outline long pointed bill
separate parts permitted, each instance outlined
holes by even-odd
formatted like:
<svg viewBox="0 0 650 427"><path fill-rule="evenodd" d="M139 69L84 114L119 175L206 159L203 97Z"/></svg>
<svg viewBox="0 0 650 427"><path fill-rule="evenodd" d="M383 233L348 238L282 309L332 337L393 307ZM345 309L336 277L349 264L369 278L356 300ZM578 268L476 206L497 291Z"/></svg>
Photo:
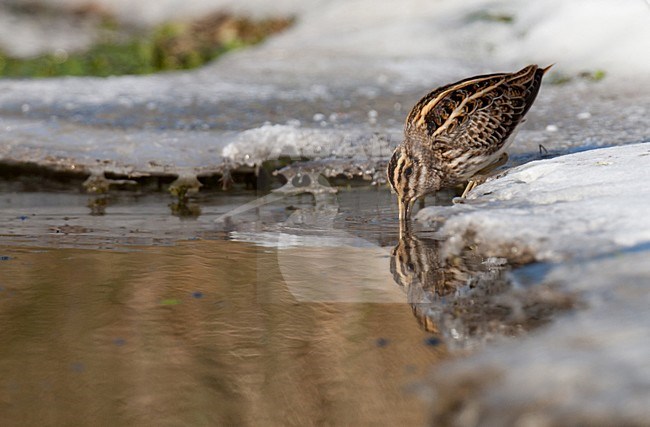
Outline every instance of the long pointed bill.
<svg viewBox="0 0 650 427"><path fill-rule="evenodd" d="M399 217L400 221L406 221L410 219L411 209L414 203L414 200L406 201L400 198L398 198L399 213Z"/></svg>
<svg viewBox="0 0 650 427"><path fill-rule="evenodd" d="M399 236L400 240L402 240L406 238L411 234L410 223L409 221L400 221L399 224Z"/></svg>

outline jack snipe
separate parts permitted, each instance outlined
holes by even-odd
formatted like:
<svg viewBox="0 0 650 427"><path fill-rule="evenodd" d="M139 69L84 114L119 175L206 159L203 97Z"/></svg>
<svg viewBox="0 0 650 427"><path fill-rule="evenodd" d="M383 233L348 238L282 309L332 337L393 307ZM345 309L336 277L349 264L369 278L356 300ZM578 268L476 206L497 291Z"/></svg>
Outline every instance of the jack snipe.
<svg viewBox="0 0 650 427"><path fill-rule="evenodd" d="M516 128L522 121L536 97L544 74L550 67L541 69L536 65L530 65L514 73L499 73L472 77L439 88L429 93L416 104L408 115L405 125L405 139L395 150L387 167L388 180L398 196L400 220L406 220L416 199L433 192L467 182L475 175L504 163L507 158L505 151L514 137ZM463 195L471 188L471 181Z"/></svg>

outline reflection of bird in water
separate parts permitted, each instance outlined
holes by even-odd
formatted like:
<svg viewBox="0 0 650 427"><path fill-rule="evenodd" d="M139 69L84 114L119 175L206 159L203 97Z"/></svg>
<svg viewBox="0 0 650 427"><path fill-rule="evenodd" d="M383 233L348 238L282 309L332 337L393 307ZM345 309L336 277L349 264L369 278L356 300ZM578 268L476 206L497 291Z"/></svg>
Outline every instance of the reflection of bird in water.
<svg viewBox="0 0 650 427"><path fill-rule="evenodd" d="M440 256L440 247L443 241L418 237L404 226L401 230L399 242L392 251L391 256L390 269L395 281L407 294L408 301L411 305L414 314L425 330L432 332L438 332L438 328L427 313L431 307L432 303L441 298L453 294L457 289L459 285L465 282L465 274L459 269L447 264L444 258Z"/></svg>
<svg viewBox="0 0 650 427"><path fill-rule="evenodd" d="M412 286L418 286L440 296L446 295L453 292L454 288L450 281L450 274L445 271L445 265L439 254L440 241L432 239L422 239L411 233L407 232L402 234L399 241L392 251L391 258L391 272L397 284L404 288L408 291Z"/></svg>
<svg viewBox="0 0 650 427"><path fill-rule="evenodd" d="M443 240L420 237L410 232L407 222L400 226L400 240L392 251L390 267L394 280L405 292L414 315L424 329L444 338L445 342L462 348L495 335L515 335L545 322L555 312L572 306L572 298L563 293L553 292L547 288L522 290L513 289L510 281L506 279L507 266L496 259L483 259L479 253L470 248L450 259L442 255Z"/></svg>
<svg viewBox="0 0 650 427"><path fill-rule="evenodd" d="M406 119L405 128L405 140L396 148L387 168L387 178L398 197L400 221L409 218L411 208L415 200L438 190L470 181L463 196L476 184L472 177L486 173L507 161L506 150L536 97L544 74L550 67L542 69L535 65L530 65L515 73L501 73L477 76L441 87L428 94L415 105Z"/></svg>

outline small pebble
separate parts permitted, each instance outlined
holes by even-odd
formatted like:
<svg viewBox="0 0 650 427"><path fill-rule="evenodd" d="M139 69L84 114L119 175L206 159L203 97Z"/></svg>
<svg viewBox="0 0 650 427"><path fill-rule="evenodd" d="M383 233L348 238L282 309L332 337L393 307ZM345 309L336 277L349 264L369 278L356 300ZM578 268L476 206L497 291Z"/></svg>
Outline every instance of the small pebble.
<svg viewBox="0 0 650 427"><path fill-rule="evenodd" d="M554 125L547 125L546 127L546 131L550 132L554 132L558 131L558 126Z"/></svg>
<svg viewBox="0 0 650 427"><path fill-rule="evenodd" d="M0 256L0 261L7 261L11 259L11 257L4 255L2 256Z"/></svg>
<svg viewBox="0 0 650 427"><path fill-rule="evenodd" d="M74 372L80 373L84 371L85 370L85 366L83 363L79 362L75 362L70 365L71 370Z"/></svg>
<svg viewBox="0 0 650 427"><path fill-rule="evenodd" d="M203 293L198 291L194 292L193 291L192 295L194 298L199 299L203 297Z"/></svg>
<svg viewBox="0 0 650 427"><path fill-rule="evenodd" d="M580 119L585 120L590 118L591 117L591 113L587 112L582 112L578 114L577 113L577 118Z"/></svg>
<svg viewBox="0 0 650 427"><path fill-rule="evenodd" d="M117 346L122 346L127 342L122 338L117 338L113 340L113 343Z"/></svg>
<svg viewBox="0 0 650 427"><path fill-rule="evenodd" d="M313 115L313 121L318 122L320 122L324 120L325 119L325 115L321 113L317 113Z"/></svg>
<svg viewBox="0 0 650 427"><path fill-rule="evenodd" d="M385 338L378 338L376 341L376 345L381 348L385 347L388 345L389 341Z"/></svg>
<svg viewBox="0 0 650 427"><path fill-rule="evenodd" d="M426 345L431 346L437 346L441 344L441 340L439 338L435 337L430 337L426 339L425 338L424 342Z"/></svg>

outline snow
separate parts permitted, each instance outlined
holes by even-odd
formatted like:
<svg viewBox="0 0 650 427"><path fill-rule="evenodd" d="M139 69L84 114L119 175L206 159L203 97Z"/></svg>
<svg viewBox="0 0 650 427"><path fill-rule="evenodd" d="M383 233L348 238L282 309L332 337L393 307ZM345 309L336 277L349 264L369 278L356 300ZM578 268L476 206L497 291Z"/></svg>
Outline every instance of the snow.
<svg viewBox="0 0 650 427"><path fill-rule="evenodd" d="M650 100L644 83L650 70L650 57L642 53L650 37L650 26L645 25L650 8L641 1L620 3L612 0L564 2L553 0L539 2L474 0L467 2L413 0L396 4L390 1L233 2L224 0L183 2L182 13L176 0L131 2L100 1L95 4L118 16L125 16L146 25L166 19L198 16L212 10L233 9L242 13L296 15L296 26L259 46L230 54L200 70L151 76L0 81L0 113L4 121L22 120L44 128L48 142L33 147L42 153L34 160L45 166L87 169L86 157L107 160L111 167L146 174L152 171L143 165L160 162L155 144L142 143L142 149L133 151L128 159L111 157L111 146L122 139L109 136L114 128L142 135L142 139L158 139L159 132L179 131L178 139L214 141L214 150L225 149L217 157L199 149L192 163L184 161L183 167L194 166L198 171L219 170L225 161L232 165L258 163L280 154L305 153L319 158L375 160L390 153L381 146L381 155L375 156L375 134L388 139L388 149L399 143L404 118L415 101L433 87L476 73L513 70L533 61L543 65L558 62L553 71L575 79L560 86L545 84L512 151L529 155L537 152L539 143L552 151L566 152L574 147L612 145L640 141L648 138ZM31 135L15 132L0 135L0 144L17 146ZM593 83L575 78L577 72L605 70L605 80ZM90 140L84 157L67 147L71 140ZM52 119L73 124L64 135L49 128ZM25 161L27 156L4 150L4 161ZM167 144L167 158L189 159L187 155L173 152L173 144ZM52 5L80 6L82 0L50 1ZM26 35L20 37L35 46L39 41ZM13 33L4 33L9 45L20 45L12 42ZM173 174L173 160L165 169ZM501 22L499 17L511 18L511 22Z"/></svg>
<svg viewBox="0 0 650 427"><path fill-rule="evenodd" d="M650 144L635 144L625 146L591 150L546 160L534 161L508 171L505 176L485 183L469 193L467 204L440 209L436 207L425 208L416 215L417 220L427 222L443 216L448 217L439 233L449 237L446 249L448 255L459 254L466 242L464 237L471 234L475 242L489 255L510 258L513 245L520 245L519 252L533 252L537 261L558 261L580 257L591 257L650 241L650 190L645 183L650 179L650 172L647 166L650 159Z"/></svg>
<svg viewBox="0 0 650 427"><path fill-rule="evenodd" d="M289 125L264 125L258 128L247 130L239 134L235 140L224 147L221 153L227 158L239 163L253 165L261 158L268 159L275 159L281 156L296 158L308 157L317 159L321 157L337 157L350 158L361 155L364 159L371 158L377 160L385 158L392 153L389 142L400 137L399 132L383 136L371 135L361 132L334 130L327 132L311 128L301 128ZM266 153L259 153L264 149Z"/></svg>
<svg viewBox="0 0 650 427"><path fill-rule="evenodd" d="M210 12L227 10L231 12L261 17L270 16L282 16L296 14L322 2L315 0L277 0L272 2L261 0L250 0L244 1L228 0L142 0L135 2L128 0L92 0L93 5L115 16L121 20L138 25L151 25L175 19L186 19L200 17ZM39 0L43 3L57 7L65 7L73 9L87 5L89 0Z"/></svg>
<svg viewBox="0 0 650 427"><path fill-rule="evenodd" d="M216 11L223 11L256 16L297 16L298 27L272 43L275 53L283 52L293 60L312 60L327 55L414 59L425 58L432 62L445 58L518 64L522 62L558 62L561 66L574 71L597 68L616 73L640 75L650 69L650 58L639 53L647 51L650 37L647 21L650 16L650 5L645 1L579 0L568 2L560 0L529 1L477 0L458 2L451 0L410 0L397 5L391 0L324 1L286 0L270 2L265 0L195 0L191 1L163 0L133 2L125 0L94 0L93 5L126 21L141 25L150 25L172 19L188 19ZM87 0L40 0L55 7L75 8L87 4Z"/></svg>
<svg viewBox="0 0 650 427"><path fill-rule="evenodd" d="M650 263L650 191L646 184L649 178L650 143L592 150L526 164L478 187L469 194L467 203L446 208L429 207L419 212L416 219L423 221L446 218L438 233L447 241L442 251L448 258L460 254L470 237L481 255L516 260L521 253L532 254L534 260L547 263L547 272L534 278L535 287L552 286L569 295L576 295L582 308L557 318L551 325L515 342L502 342L468 359L453 362L435 372L431 387L436 391L437 401L434 419L456 418L456 425L475 425L470 421L481 419L481 425L514 425L534 420L539 425L591 424L596 420L603 425L642 425L650 416L647 403L650 398L650 348L648 344ZM525 269L511 273L515 288L528 289ZM462 400L461 410L454 399Z"/></svg>
<svg viewBox="0 0 650 427"><path fill-rule="evenodd" d="M515 59L525 52L534 52L542 58L578 69L583 68L599 68L612 72L624 74L641 68L647 71L649 65L648 58L639 54L649 48L647 23L650 13L650 5L641 1L632 1L618 2L603 0L583 0L567 2L559 0L530 3L524 8L520 1L516 16L515 31L527 31L525 36L516 44L516 48L508 51L503 50L504 57Z"/></svg>
<svg viewBox="0 0 650 427"><path fill-rule="evenodd" d="M144 130L126 131L122 129L90 129L74 124L56 120L42 121L7 118L0 116L0 157L14 161L31 162L59 170L83 170L94 173L109 172L133 176L153 174L157 175L182 174L187 171L194 175L203 173L210 174L221 171L223 164L219 146L215 145L214 134L203 132L186 132L170 130Z"/></svg>
<svg viewBox="0 0 650 427"><path fill-rule="evenodd" d="M475 420L486 426L517 425L645 425L650 417L650 409L647 404L650 399L650 348L648 334L650 293L648 289L650 265L647 261L650 248L646 244L602 258L556 266L544 279L543 284L559 284L572 292L579 292L589 307L558 319L550 326L525 338L495 346L472 357L439 367L430 379L437 401L434 420L447 420L446 424L461 426L476 425ZM451 407L462 399L461 411ZM454 422L449 424L450 414Z"/></svg>
<svg viewBox="0 0 650 427"><path fill-rule="evenodd" d="M0 48L3 52L13 56L26 57L35 56L47 52L65 55L67 51L73 51L85 49L93 43L97 37L95 27L98 23L51 16L44 18L34 18L26 19L22 17L13 15L3 8L7 6L0 3Z"/></svg>

